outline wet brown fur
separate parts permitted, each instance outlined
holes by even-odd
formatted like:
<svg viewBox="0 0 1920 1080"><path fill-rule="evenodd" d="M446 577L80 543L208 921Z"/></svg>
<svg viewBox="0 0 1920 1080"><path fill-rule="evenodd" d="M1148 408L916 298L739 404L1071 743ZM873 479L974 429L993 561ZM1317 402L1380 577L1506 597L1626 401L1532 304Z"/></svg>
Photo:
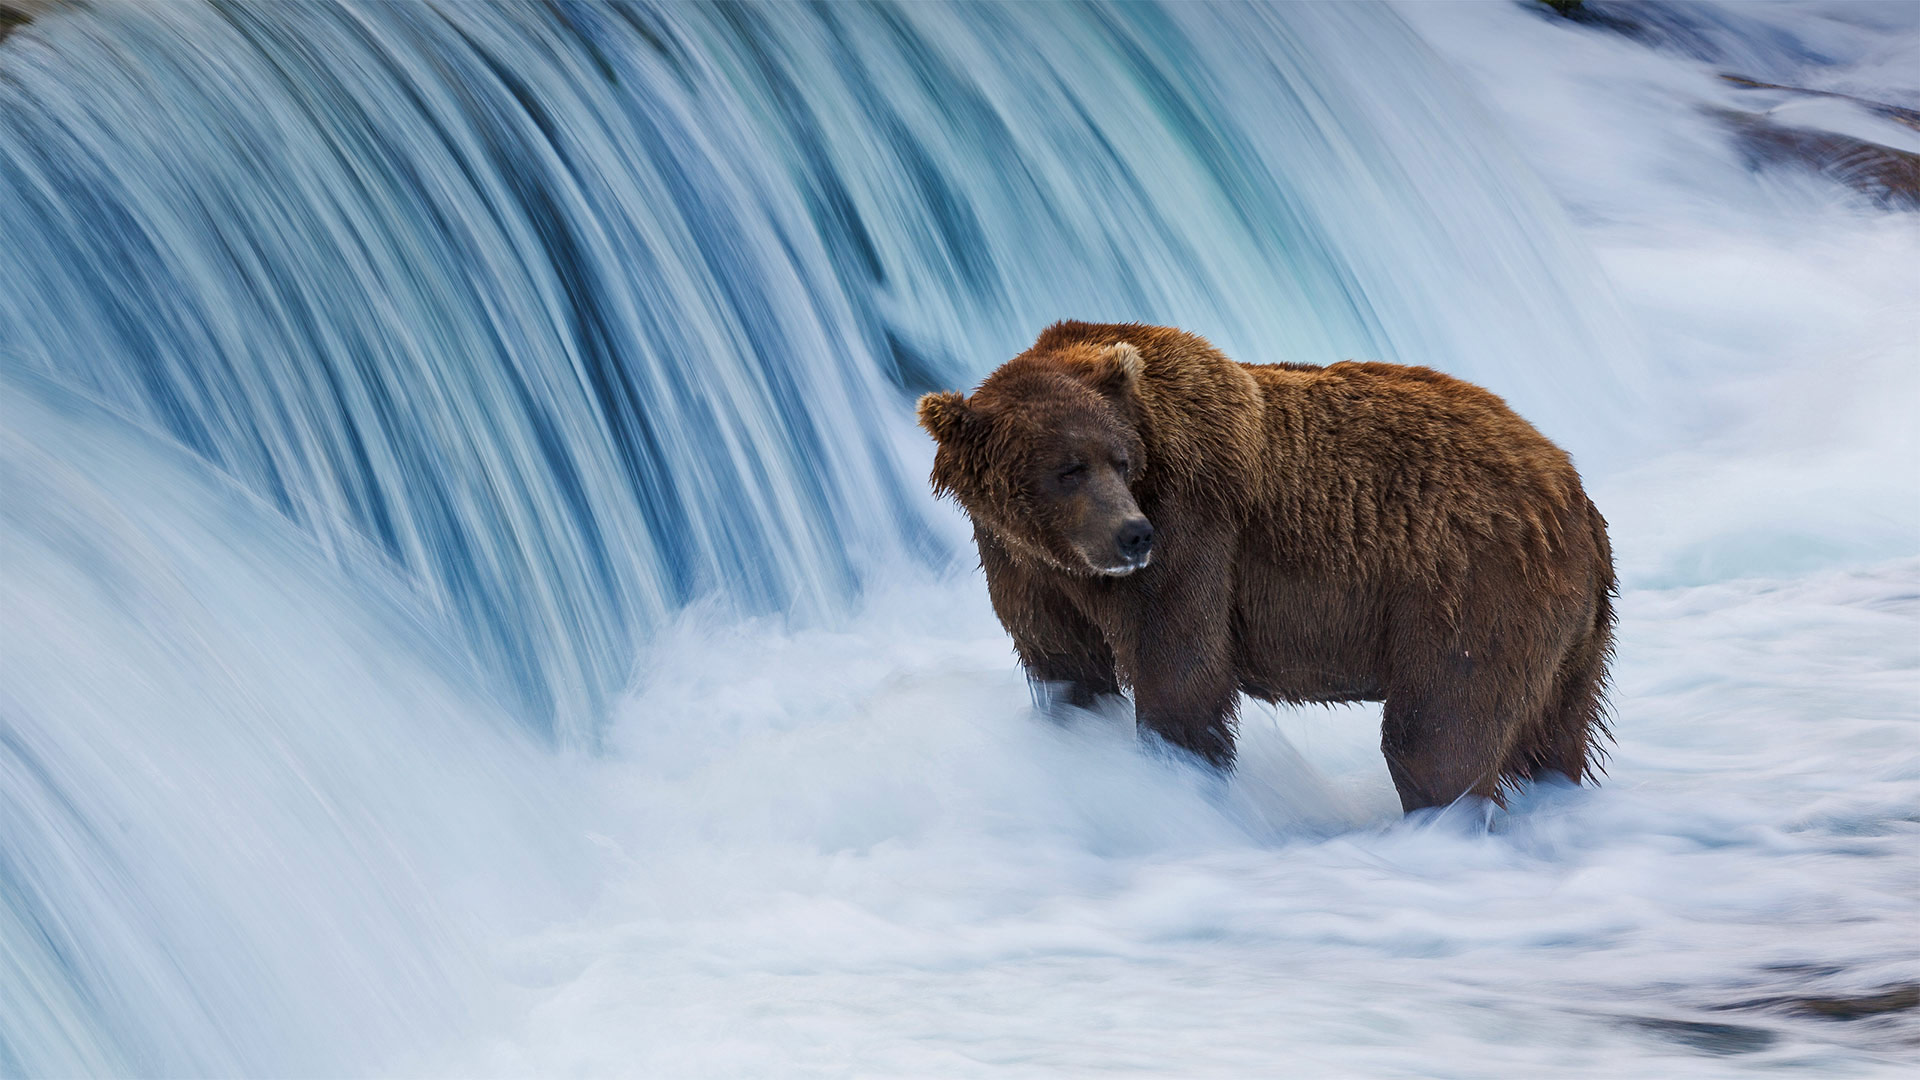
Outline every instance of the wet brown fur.
<svg viewBox="0 0 1920 1080"><path fill-rule="evenodd" d="M1488 391L1426 368L1347 362L1326 366L1236 364L1197 335L1162 327L1061 322L989 377L972 397L935 393L920 400L919 418L940 444L931 481L970 512L992 601L1030 676L1080 705L1131 687L1140 726L1223 767L1231 765L1238 694L1284 703L1384 701L1383 750L1405 810L1448 803L1469 793L1500 801L1506 789L1549 770L1586 781L1600 775L1615 580L1605 526L1566 455ZM1117 481L1157 532L1149 565L1124 577L1098 574L1063 536L1085 529L1090 499L1052 491L1046 478L1062 454L1098 453L1109 447Z"/></svg>

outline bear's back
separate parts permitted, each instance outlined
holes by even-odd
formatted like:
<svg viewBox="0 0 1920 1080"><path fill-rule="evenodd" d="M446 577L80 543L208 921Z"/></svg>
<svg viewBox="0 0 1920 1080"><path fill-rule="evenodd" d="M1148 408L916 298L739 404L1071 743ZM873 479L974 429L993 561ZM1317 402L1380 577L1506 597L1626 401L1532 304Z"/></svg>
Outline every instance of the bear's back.
<svg viewBox="0 0 1920 1080"><path fill-rule="evenodd" d="M1330 562L1351 567L1379 561L1438 574L1454 573L1476 548L1504 547L1529 563L1539 551L1557 548L1584 522L1587 503L1576 471L1566 454L1492 392L1430 368L1348 361L1319 368L1303 365L1243 365L1260 385L1266 407L1270 507L1295 542L1315 544Z"/></svg>

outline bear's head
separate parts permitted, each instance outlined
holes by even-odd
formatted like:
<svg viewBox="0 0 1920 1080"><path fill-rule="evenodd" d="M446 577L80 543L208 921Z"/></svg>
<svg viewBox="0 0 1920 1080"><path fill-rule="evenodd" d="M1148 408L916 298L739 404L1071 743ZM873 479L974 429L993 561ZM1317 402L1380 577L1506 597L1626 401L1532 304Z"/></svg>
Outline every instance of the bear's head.
<svg viewBox="0 0 1920 1080"><path fill-rule="evenodd" d="M939 444L931 480L936 493L956 499L978 526L990 532L1016 559L1080 576L1129 574L1149 564L1154 529L1134 500L1146 464L1137 396L1144 363L1138 348L1125 342L1109 346L1074 344L1061 349L1023 354L991 375L971 397L952 392L927 394L918 402L918 420Z"/></svg>

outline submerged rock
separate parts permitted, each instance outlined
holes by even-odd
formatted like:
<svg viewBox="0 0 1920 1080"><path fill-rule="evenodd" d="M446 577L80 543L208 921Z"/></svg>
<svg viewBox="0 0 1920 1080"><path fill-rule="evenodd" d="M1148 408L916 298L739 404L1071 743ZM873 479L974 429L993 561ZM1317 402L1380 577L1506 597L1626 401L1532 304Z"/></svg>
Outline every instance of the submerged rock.
<svg viewBox="0 0 1920 1080"><path fill-rule="evenodd" d="M1691 5L1638 0L1527 0L1525 7L1545 17L1556 17L1587 28L1614 33L1647 47L1669 51L1711 63L1731 62L1724 41L1716 40L1716 25L1711 13L1693 10Z"/></svg>
<svg viewBox="0 0 1920 1080"><path fill-rule="evenodd" d="M1641 1030L1701 1052L1717 1056L1737 1055L1760 1052L1774 1046L1779 1035L1767 1029L1745 1025L1716 1023L1655 1017L1629 1017L1622 1020L1623 1025Z"/></svg>
<svg viewBox="0 0 1920 1080"><path fill-rule="evenodd" d="M61 0L0 0L0 42L4 42L14 30L30 23L37 17L50 9Z"/></svg>
<svg viewBox="0 0 1920 1080"><path fill-rule="evenodd" d="M31 16L23 10L19 10L6 4L0 4L0 42L4 42L14 29L31 21Z"/></svg>
<svg viewBox="0 0 1920 1080"><path fill-rule="evenodd" d="M1838 995L1787 995L1753 1000L1725 1007L1729 1009L1774 1009L1820 1019L1843 1021L1866 1019L1920 1008L1920 984L1900 984L1871 994L1846 996Z"/></svg>
<svg viewBox="0 0 1920 1080"><path fill-rule="evenodd" d="M1868 196L1885 209L1920 210L1920 154L1841 132L1781 123L1767 113L1713 108L1710 112L1734 135L1738 147L1753 168L1785 166L1809 169ZM1852 102L1899 123L1920 129L1914 111L1817 91L1803 92Z"/></svg>
<svg viewBox="0 0 1920 1080"><path fill-rule="evenodd" d="M1920 133L1920 110L1841 93L1763 81L1725 72L1720 79L1743 89L1776 92L1796 104L1757 111L1718 109L1712 111L1729 129L1753 167L1784 165L1808 168L1869 196L1885 208L1920 210L1920 142L1907 149L1881 140L1899 141L1906 131ZM1823 101L1871 124L1878 137L1842 130L1847 124L1812 126L1785 122L1780 115L1784 108L1816 106Z"/></svg>
<svg viewBox="0 0 1920 1080"><path fill-rule="evenodd" d="M1734 74L1721 74L1722 80L1744 89L1787 95L1792 112L1823 101L1866 120L1864 134L1858 124L1798 124L1784 121L1777 108L1757 111L1717 108L1709 111L1732 132L1739 148L1753 168L1780 166L1807 168L1868 196L1885 209L1920 210L1920 141L1903 148L1902 131L1884 129L1888 123L1920 134L1920 110L1835 92L1782 84ZM1530 9L1591 28L1619 34L1648 47L1670 51L1715 64L1742 64L1741 51L1730 47L1713 13L1695 10L1685 5L1621 0L1597 4L1582 0L1531 0ZM1806 44L1788 38L1781 42L1812 59L1816 56Z"/></svg>

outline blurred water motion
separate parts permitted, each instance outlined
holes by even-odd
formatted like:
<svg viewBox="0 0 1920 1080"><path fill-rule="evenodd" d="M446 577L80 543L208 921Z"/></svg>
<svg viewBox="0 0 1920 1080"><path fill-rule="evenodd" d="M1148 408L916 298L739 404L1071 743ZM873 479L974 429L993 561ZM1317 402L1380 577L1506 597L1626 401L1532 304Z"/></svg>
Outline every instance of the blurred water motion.
<svg viewBox="0 0 1920 1080"><path fill-rule="evenodd" d="M1570 1070L1565 1050L1703 1030L1692 980L1708 969L1750 1001L1805 989L1865 1001L1906 923L1882 860L1913 787L1886 716L1911 694L1901 652L1829 710L1830 658L1899 648L1909 563L1778 590L1736 585L1634 601L1646 623L1622 681L1660 709L1623 718L1624 804L1547 791L1510 836L1385 828L1276 852L1273 846L1394 816L1367 717L1293 749L1278 718L1251 723L1242 770L1226 785L1135 753L1124 717L1065 731L1034 723L955 516L928 498L913 394L972 383L1059 317L1177 323L1252 361L1372 358L1435 365L1490 386L1572 451L1597 487L1634 466L1667 401L1733 352L1841 341L1879 387L1878 347L1902 329L1863 268L1910 265L1900 236L1815 200L1799 264L1711 233L1678 255L1647 240L1646 281L1698 278L1653 369L1623 339L1607 281L1530 164L1397 9L1364 4L939 4L237 3L43 4L0 45L0 1075L695 1074L961 1075L1001 1066L1247 1074L1248 1063L1418 1073L1435 1046L1471 1072ZM1785 461L1670 483L1650 469L1618 508L1703 567L1800 567L1860 537L1907 552L1865 468L1836 485L1831 460L1755 423ZM1796 203L1701 197L1607 189L1679 236L1707 201L1743 229ZM1583 39L1514 67L1528 103L1565 67L1611 85L1618 57ZM1550 132L1553 162L1619 161L1654 121ZM1544 35L1517 6L1425 16L1457 34ZM1761 33L1742 71L1790 81L1803 48ZM1769 1028L1728 1053L1800 1053ZM1774 656L1753 621L1817 643ZM1726 640L1702 675L1687 650L1702 631ZM1807 528L1798 492L1843 508ZM1690 755L1734 741L1742 771ZM1650 984L1692 1019L1647 1015ZM1751 29L1713 8L1700 35Z"/></svg>
<svg viewBox="0 0 1920 1080"><path fill-rule="evenodd" d="M1367 7L234 4L181 3L65 10L9 49L0 94L0 214L8 223L0 353L123 408L234 477L330 548L373 545L452 623L529 723L584 744L650 627L695 597L718 594L745 610L830 611L881 565L949 554L928 525L919 468L900 464L908 392L971 383L1057 317L1167 321L1205 332L1246 360L1376 358L1437 363L1496 385L1554 433L1595 456L1621 452L1634 382L1590 313L1607 311L1604 289L1525 170L1512 168L1472 102L1388 10Z"/></svg>

